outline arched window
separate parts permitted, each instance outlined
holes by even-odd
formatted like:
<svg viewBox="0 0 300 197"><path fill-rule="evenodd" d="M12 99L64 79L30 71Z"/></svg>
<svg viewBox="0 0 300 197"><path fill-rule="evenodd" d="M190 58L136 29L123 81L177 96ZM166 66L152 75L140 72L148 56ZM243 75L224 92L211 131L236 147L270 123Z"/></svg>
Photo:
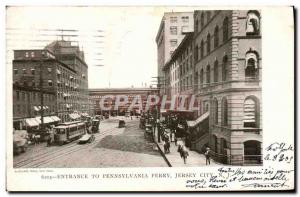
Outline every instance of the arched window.
<svg viewBox="0 0 300 197"><path fill-rule="evenodd" d="M228 21L228 17L226 17L223 22L223 42L227 41L228 39L228 28L229 22Z"/></svg>
<svg viewBox="0 0 300 197"><path fill-rule="evenodd" d="M222 81L227 81L228 77L228 60L227 56L224 56L222 64Z"/></svg>
<svg viewBox="0 0 300 197"><path fill-rule="evenodd" d="M195 74L194 81L196 88L195 86L196 90L198 90L198 76L199 78L198 74L198 70Z"/></svg>
<svg viewBox="0 0 300 197"><path fill-rule="evenodd" d="M201 69L200 74L200 84L201 88L203 84L203 79L204 78L203 74L204 76L203 69Z"/></svg>
<svg viewBox="0 0 300 197"><path fill-rule="evenodd" d="M214 102L214 123L217 124L218 124L218 101L215 97Z"/></svg>
<svg viewBox="0 0 300 197"><path fill-rule="evenodd" d="M198 56L198 45L196 45L194 51L195 57L195 61L198 61L199 57Z"/></svg>
<svg viewBox="0 0 300 197"><path fill-rule="evenodd" d="M206 83L209 84L210 82L210 65L207 65L206 70Z"/></svg>
<svg viewBox="0 0 300 197"><path fill-rule="evenodd" d="M260 33L260 16L258 11L256 11L252 10L254 11L249 11L247 15L246 30L246 34L249 35L259 35Z"/></svg>
<svg viewBox="0 0 300 197"><path fill-rule="evenodd" d="M210 104L206 103L205 108L205 112L208 112L209 110L209 105Z"/></svg>
<svg viewBox="0 0 300 197"><path fill-rule="evenodd" d="M200 21L201 19L201 29L203 29L204 25L204 13L202 11L201 17Z"/></svg>
<svg viewBox="0 0 300 197"><path fill-rule="evenodd" d="M218 62L217 59L214 63L214 82L218 82L219 75L218 66Z"/></svg>
<svg viewBox="0 0 300 197"><path fill-rule="evenodd" d="M214 32L214 48L218 47L219 45L219 28L220 27L216 26Z"/></svg>
<svg viewBox="0 0 300 197"><path fill-rule="evenodd" d="M226 97L225 96L222 100L222 126L228 126L228 105Z"/></svg>
<svg viewBox="0 0 300 197"><path fill-rule="evenodd" d="M243 123L244 121L244 127L258 128L259 126L259 106L258 99L255 97L250 96L252 97L247 97L244 102L244 118Z"/></svg>
<svg viewBox="0 0 300 197"><path fill-rule="evenodd" d="M207 11L207 22L209 22L211 18L211 11Z"/></svg>
<svg viewBox="0 0 300 197"><path fill-rule="evenodd" d="M211 38L209 33L207 36L207 54L211 53L210 52L211 44Z"/></svg>
<svg viewBox="0 0 300 197"><path fill-rule="evenodd" d="M204 44L203 40L201 40L200 53L201 60L204 56Z"/></svg>
<svg viewBox="0 0 300 197"><path fill-rule="evenodd" d="M246 53L245 72L245 77L248 79L256 79L258 75L258 58L255 52L250 52L252 51Z"/></svg>

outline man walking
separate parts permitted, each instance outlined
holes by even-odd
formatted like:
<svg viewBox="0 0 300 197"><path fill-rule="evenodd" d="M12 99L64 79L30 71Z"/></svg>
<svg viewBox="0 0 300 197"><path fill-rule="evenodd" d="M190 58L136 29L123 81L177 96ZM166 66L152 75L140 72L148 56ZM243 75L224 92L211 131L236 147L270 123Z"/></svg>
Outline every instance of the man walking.
<svg viewBox="0 0 300 197"><path fill-rule="evenodd" d="M210 148L208 147L207 146L205 154L206 160L206 165L210 165Z"/></svg>

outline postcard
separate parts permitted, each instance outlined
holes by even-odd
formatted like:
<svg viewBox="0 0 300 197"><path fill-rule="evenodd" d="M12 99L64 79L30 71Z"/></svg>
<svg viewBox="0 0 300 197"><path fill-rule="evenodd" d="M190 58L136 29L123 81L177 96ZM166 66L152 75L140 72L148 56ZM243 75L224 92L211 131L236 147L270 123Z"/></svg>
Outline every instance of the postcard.
<svg viewBox="0 0 300 197"><path fill-rule="evenodd" d="M150 6L98 6L6 6L6 13L6 122L6 189L11 192L34 191L186 191L293 191L295 187L294 58L294 7L272 7Z"/></svg>

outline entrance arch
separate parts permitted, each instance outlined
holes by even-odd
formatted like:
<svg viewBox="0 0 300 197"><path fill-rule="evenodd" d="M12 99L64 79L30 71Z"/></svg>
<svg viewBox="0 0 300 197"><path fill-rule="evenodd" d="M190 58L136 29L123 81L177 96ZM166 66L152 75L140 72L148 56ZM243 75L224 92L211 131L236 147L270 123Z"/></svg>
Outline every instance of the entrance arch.
<svg viewBox="0 0 300 197"><path fill-rule="evenodd" d="M243 143L244 147L244 164L260 164L262 163L261 154L261 142L260 142L256 140L248 140Z"/></svg>

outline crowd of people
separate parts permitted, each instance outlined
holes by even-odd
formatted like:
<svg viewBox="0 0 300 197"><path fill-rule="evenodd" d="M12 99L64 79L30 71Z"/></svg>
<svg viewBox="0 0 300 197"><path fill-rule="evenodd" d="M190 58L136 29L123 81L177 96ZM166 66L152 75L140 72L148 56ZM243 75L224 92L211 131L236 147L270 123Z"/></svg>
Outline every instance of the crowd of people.
<svg viewBox="0 0 300 197"><path fill-rule="evenodd" d="M177 151L179 155L183 160L184 164L186 164L189 153L187 147L189 143L188 142L189 136L187 130L187 125L185 119L180 117L175 114L170 114L164 117L164 119L155 118L153 115L149 114L143 113L140 120L140 128L146 129L147 125L151 125L152 131L153 141L155 137L155 133L156 129L158 130L157 141L159 142L163 141L164 153L169 154L170 152L171 142L175 142L175 146L177 146ZM206 165L210 165L211 152L208 146L204 154L206 159Z"/></svg>

